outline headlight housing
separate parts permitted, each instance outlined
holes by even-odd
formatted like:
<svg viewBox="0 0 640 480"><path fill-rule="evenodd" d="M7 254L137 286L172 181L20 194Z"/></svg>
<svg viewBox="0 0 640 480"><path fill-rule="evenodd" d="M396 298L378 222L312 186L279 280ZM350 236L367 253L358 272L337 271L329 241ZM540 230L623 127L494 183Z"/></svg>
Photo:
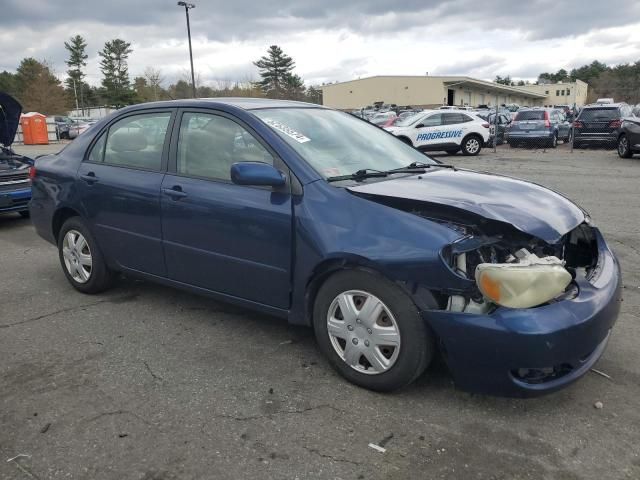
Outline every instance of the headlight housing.
<svg viewBox="0 0 640 480"><path fill-rule="evenodd" d="M499 305L511 308L531 308L547 302L563 293L572 280L572 275L565 269L562 261L552 256L542 258L523 249L517 252L510 262L504 263L483 263L476 266L475 275L477 286L486 299Z"/></svg>

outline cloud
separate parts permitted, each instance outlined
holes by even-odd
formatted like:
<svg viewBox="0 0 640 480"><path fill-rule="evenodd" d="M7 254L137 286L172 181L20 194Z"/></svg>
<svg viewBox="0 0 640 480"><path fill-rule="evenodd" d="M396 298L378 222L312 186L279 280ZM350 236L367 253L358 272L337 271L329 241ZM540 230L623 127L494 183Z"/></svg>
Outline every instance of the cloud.
<svg viewBox="0 0 640 480"><path fill-rule="evenodd" d="M480 4L475 0L405 0L400 3L387 0L261 0L196 0L197 7L190 11L192 28L195 67L204 83L258 77L253 63L272 44L279 44L297 63L296 71L310 84L377 74L459 74L491 79L498 75L510 75L514 78L534 78L541 72L582 65L596 59L607 62L630 62L640 58L640 5L637 0L613 0L585 5L584 0L529 0L525 2L494 0ZM131 76L140 75L147 66L160 67L168 82L181 78L189 68L184 11L172 0L88 0L73 3L73 9L49 0L4 0L0 22L0 69L14 70L22 58L30 56L51 61L58 73L64 74L67 54L62 42L78 32L89 42L88 80L96 85L100 79L97 53L108 39L119 37L131 42L134 50L129 62Z"/></svg>

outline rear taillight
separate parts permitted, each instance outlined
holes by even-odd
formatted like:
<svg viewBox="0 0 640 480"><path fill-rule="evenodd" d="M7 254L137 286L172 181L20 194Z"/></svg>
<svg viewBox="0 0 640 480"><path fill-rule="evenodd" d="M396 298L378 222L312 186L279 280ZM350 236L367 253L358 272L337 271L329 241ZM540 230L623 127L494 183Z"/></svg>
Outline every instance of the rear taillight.
<svg viewBox="0 0 640 480"><path fill-rule="evenodd" d="M550 129L551 125L549 117L549 112L545 111L545 127Z"/></svg>
<svg viewBox="0 0 640 480"><path fill-rule="evenodd" d="M31 166L29 169L29 179L33 180L35 178L36 174L36 170L35 166Z"/></svg>
<svg viewBox="0 0 640 480"><path fill-rule="evenodd" d="M490 128L490 124L488 123L484 123L481 125L485 128Z"/></svg>
<svg viewBox="0 0 640 480"><path fill-rule="evenodd" d="M622 124L621 120L617 119L619 120L614 120L610 122L609 127L612 128L620 128Z"/></svg>
<svg viewBox="0 0 640 480"><path fill-rule="evenodd" d="M574 121L573 126L575 128L579 128L577 129L584 128L584 124L580 121Z"/></svg>

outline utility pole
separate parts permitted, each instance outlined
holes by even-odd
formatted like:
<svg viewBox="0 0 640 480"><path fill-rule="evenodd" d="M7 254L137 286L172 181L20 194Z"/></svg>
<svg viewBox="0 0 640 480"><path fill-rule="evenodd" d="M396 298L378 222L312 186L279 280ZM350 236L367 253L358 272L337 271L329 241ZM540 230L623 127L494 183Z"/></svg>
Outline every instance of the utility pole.
<svg viewBox="0 0 640 480"><path fill-rule="evenodd" d="M192 49L190 28L189 9L195 8L195 4L187 3L183 1L176 2L178 6L183 6L185 9L187 28L189 49L191 72L192 86L193 98L196 98L196 93L195 76L194 71Z"/></svg>
<svg viewBox="0 0 640 480"><path fill-rule="evenodd" d="M76 82L74 78L72 77L71 76L72 80L74 89L74 93L76 110L77 111L79 110L78 99L76 86Z"/></svg>

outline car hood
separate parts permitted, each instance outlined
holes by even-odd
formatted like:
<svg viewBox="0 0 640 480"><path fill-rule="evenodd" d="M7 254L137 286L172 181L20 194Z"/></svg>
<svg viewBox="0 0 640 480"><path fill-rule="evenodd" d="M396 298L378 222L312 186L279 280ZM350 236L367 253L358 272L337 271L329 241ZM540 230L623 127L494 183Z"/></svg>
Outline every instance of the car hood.
<svg viewBox="0 0 640 480"><path fill-rule="evenodd" d="M585 213L581 208L560 194L536 184L509 177L465 170L433 169L422 175L387 180L347 188L354 193L369 196L376 196L412 200L464 210L488 219L507 223L521 231L541 239L548 243L555 243L565 234L573 229L585 220Z"/></svg>
<svg viewBox="0 0 640 480"><path fill-rule="evenodd" d="M22 111L22 107L20 103L12 97L4 92L0 92L0 144L4 145L8 147L12 144L19 124L20 116Z"/></svg>

